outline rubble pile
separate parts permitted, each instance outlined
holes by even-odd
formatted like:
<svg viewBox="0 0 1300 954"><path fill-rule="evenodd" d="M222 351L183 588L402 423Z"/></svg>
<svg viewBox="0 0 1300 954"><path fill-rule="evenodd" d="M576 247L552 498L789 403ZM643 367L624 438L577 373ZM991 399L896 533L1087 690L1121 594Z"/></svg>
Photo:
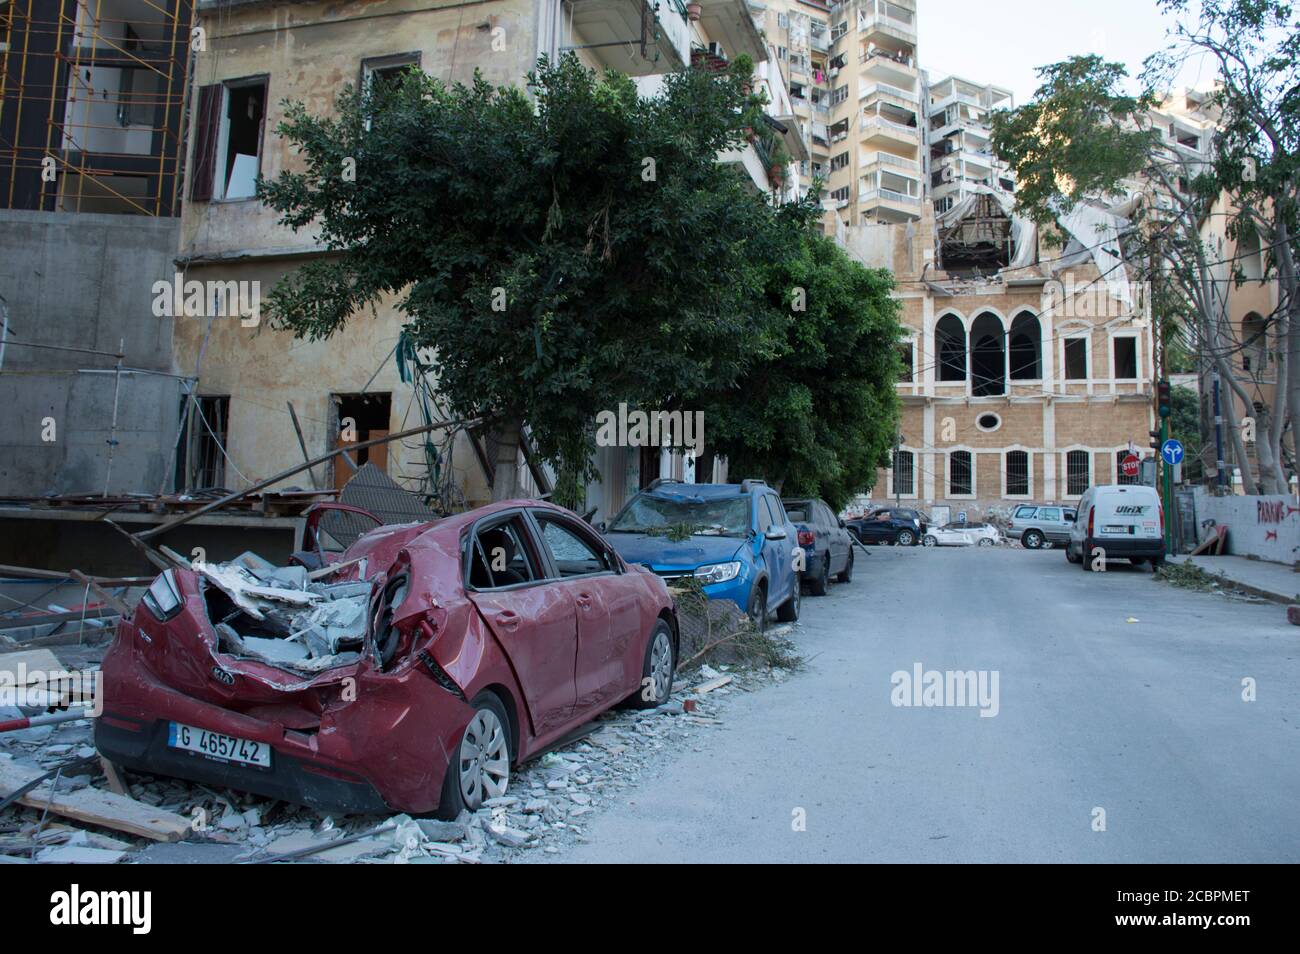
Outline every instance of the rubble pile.
<svg viewBox="0 0 1300 954"><path fill-rule="evenodd" d="M664 753L685 747L701 748L707 733L723 725L729 699L787 677L787 670L703 665L695 671L678 673L679 689L657 710L613 710L595 719L580 738L527 764L512 776L508 793L451 822L400 815L339 818L253 795L132 773L127 781L127 795L138 802L187 821L189 830L180 841L148 840L119 832L91 830L30 806L13 805L0 812L0 862L153 863L495 863L556 854L587 839L589 819L662 764ZM88 721L0 734L0 771L7 764L50 769L73 758L86 757L88 762L57 779L58 793L106 786L94 753Z"/></svg>

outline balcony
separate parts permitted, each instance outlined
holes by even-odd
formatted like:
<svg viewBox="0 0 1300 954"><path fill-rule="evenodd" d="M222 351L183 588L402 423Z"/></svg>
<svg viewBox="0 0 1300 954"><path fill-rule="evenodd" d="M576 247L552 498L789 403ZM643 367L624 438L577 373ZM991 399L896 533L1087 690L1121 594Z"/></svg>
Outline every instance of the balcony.
<svg viewBox="0 0 1300 954"><path fill-rule="evenodd" d="M560 47L560 51L584 50L604 66L612 67L633 76L637 76L683 69L690 63L690 30L684 5L673 2L660 5L658 12L643 0L587 0L572 6L570 15L571 43ZM643 33L646 38L645 47L640 46Z"/></svg>
<svg viewBox="0 0 1300 954"><path fill-rule="evenodd" d="M864 38L883 39L914 45L918 38L917 31L914 24L880 13L873 14L859 9L858 16L858 31Z"/></svg>
<svg viewBox="0 0 1300 954"><path fill-rule="evenodd" d="M905 125L877 115L863 115L860 125L863 141L869 141L877 138L918 148L920 142L920 131L918 127Z"/></svg>
<svg viewBox="0 0 1300 954"><path fill-rule="evenodd" d="M895 223L918 220L921 214L921 198L892 190L881 188L861 188L858 194L859 211L864 217L869 216L881 222Z"/></svg>
<svg viewBox="0 0 1300 954"><path fill-rule="evenodd" d="M918 81L919 73L915 63L915 58L906 54L894 53L881 49L870 50L859 53L859 62L864 77L874 81L904 87L915 87Z"/></svg>
<svg viewBox="0 0 1300 954"><path fill-rule="evenodd" d="M915 108L917 104L917 93L912 90L882 82L865 82L859 95L860 101L877 94L892 97L903 102L910 108Z"/></svg>
<svg viewBox="0 0 1300 954"><path fill-rule="evenodd" d="M883 151L876 151L872 152L864 152L860 155L861 171L866 172L878 167L887 168L915 174L920 173L921 167L918 161Z"/></svg>

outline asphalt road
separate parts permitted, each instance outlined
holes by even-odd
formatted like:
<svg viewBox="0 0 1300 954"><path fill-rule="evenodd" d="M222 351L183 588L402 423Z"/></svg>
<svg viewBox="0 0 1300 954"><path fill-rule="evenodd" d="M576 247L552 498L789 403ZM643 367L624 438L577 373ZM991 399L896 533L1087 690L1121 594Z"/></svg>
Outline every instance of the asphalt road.
<svg viewBox="0 0 1300 954"><path fill-rule="evenodd" d="M1300 629L1287 624L1281 606L1237 602L1156 582L1148 567L1113 566L1104 574L1086 574L1066 561L1062 551L873 548L851 584L835 586L826 598L806 598L797 640L809 664L784 684L736 698L727 708L725 725L705 735L698 750L673 752L617 806L607 806L589 819L588 841L550 860L674 862L1300 862ZM895 706L892 674L924 670L984 670L998 675L997 714L986 718L976 707ZM1257 700L1244 702L1242 680L1255 679Z"/></svg>

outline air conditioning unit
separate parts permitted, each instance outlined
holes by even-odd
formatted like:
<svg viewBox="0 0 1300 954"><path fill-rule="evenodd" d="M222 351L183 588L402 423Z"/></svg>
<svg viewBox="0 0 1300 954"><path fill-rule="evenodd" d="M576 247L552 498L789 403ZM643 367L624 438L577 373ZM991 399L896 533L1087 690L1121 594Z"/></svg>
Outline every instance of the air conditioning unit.
<svg viewBox="0 0 1300 954"><path fill-rule="evenodd" d="M956 167L950 164L945 166L942 168L941 177L944 182L951 182L956 180Z"/></svg>

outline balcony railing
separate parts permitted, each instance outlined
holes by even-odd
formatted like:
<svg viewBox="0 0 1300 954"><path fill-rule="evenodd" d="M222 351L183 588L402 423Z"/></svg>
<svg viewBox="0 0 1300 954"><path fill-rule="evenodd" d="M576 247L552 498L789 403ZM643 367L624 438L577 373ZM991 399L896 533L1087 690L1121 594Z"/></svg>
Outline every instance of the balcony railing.
<svg viewBox="0 0 1300 954"><path fill-rule="evenodd" d="M906 134L911 138L919 138L919 127L901 124L877 115L864 115L860 127L862 132L868 132L878 130L886 132L900 132Z"/></svg>
<svg viewBox="0 0 1300 954"><path fill-rule="evenodd" d="M917 94L904 88L881 82L865 83L858 99L862 100L876 93L892 96L913 104L917 102Z"/></svg>
<svg viewBox="0 0 1300 954"><path fill-rule="evenodd" d="M864 168L874 164L886 165L911 172L920 172L920 165L918 161L902 157L883 151L863 152L861 161Z"/></svg>
<svg viewBox="0 0 1300 954"><path fill-rule="evenodd" d="M858 202L870 202L882 199L902 205L919 208L921 200L919 196L911 196L893 190L882 188L870 188L860 190L858 196Z"/></svg>

